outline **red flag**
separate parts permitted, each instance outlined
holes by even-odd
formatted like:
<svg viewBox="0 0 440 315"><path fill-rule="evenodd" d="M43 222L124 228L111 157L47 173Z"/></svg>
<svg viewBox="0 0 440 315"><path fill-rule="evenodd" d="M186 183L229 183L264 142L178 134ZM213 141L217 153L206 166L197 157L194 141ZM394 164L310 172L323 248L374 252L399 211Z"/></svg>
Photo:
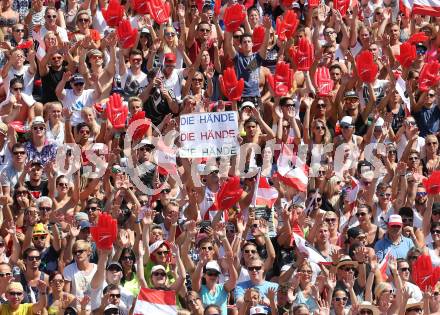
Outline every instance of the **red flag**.
<svg viewBox="0 0 440 315"><path fill-rule="evenodd" d="M272 187L269 183L267 178L265 177L260 177L256 194L256 205L259 206L266 206L270 208L272 208L274 204L278 198L278 192L276 188Z"/></svg>
<svg viewBox="0 0 440 315"><path fill-rule="evenodd" d="M440 2L437 0L400 0L399 3L400 11L404 13L408 18L412 12L412 14L425 15L437 17L440 17Z"/></svg>
<svg viewBox="0 0 440 315"><path fill-rule="evenodd" d="M420 73L418 81L419 85L419 90L423 91L427 91L438 83L440 79L439 70L440 72L440 65L438 61L436 60L435 62L425 63Z"/></svg>
<svg viewBox="0 0 440 315"><path fill-rule="evenodd" d="M391 256L391 250L388 250L388 251L385 255L381 262L379 264L379 269L382 276L383 281L385 281L389 278L388 277L386 273L388 266L388 262Z"/></svg>
<svg viewBox="0 0 440 315"><path fill-rule="evenodd" d="M219 79L220 83L220 87L223 94L227 97L229 101L237 101L241 99L242 94L244 87L244 82L243 78L237 80L235 71L233 67L229 67L224 70L223 75L220 75Z"/></svg>
<svg viewBox="0 0 440 315"><path fill-rule="evenodd" d="M90 228L91 233L92 237L96 244L99 249L105 249L109 250L112 249L113 244L116 240L117 234L118 229L116 220L112 218L112 216L106 213L101 213L98 218L98 222L96 226Z"/></svg>
<svg viewBox="0 0 440 315"><path fill-rule="evenodd" d="M141 289L137 298L133 313L135 315L162 315L177 314L176 297L176 292L168 290L166 291L147 288L141 288Z"/></svg>
<svg viewBox="0 0 440 315"><path fill-rule="evenodd" d="M29 41L26 41L21 44L20 44L15 48L20 49L28 49L34 46L32 45L34 44L32 40L27 40Z"/></svg>
<svg viewBox="0 0 440 315"><path fill-rule="evenodd" d="M413 264L411 274L414 285L415 283L421 290L425 291L429 286L434 287L440 278L440 267L433 267L430 255L428 254L421 254Z"/></svg>
<svg viewBox="0 0 440 315"><path fill-rule="evenodd" d="M303 192L307 191L308 179L308 170L307 165L296 156L294 156L292 150L291 151L287 145L282 145L282 151L277 161L278 169L275 176L285 184L296 189L297 190Z"/></svg>
<svg viewBox="0 0 440 315"><path fill-rule="evenodd" d="M440 171L436 170L426 179L426 178L422 180L424 186L428 194L433 195L439 194L440 192Z"/></svg>
<svg viewBox="0 0 440 315"><path fill-rule="evenodd" d="M356 63L358 75L361 80L366 83L371 83L375 81L377 73L378 73L378 66L374 61L373 54L369 51L363 51L356 56Z"/></svg>
<svg viewBox="0 0 440 315"><path fill-rule="evenodd" d="M217 194L216 199L217 209L224 210L228 209L234 206L240 199L243 192L240 183L240 176L234 176L228 178L226 182L221 187Z"/></svg>

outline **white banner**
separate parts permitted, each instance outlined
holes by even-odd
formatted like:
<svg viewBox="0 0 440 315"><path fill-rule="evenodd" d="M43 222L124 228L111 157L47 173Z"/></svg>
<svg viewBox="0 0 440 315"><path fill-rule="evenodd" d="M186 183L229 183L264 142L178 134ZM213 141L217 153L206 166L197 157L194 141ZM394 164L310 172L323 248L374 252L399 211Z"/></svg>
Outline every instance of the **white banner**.
<svg viewBox="0 0 440 315"><path fill-rule="evenodd" d="M190 157L192 158L226 156L236 155L239 149L239 144L237 139L238 131L238 116L236 111L227 111L225 112L219 112L199 113L184 115L180 116L180 139L181 147L179 151L181 157Z"/></svg>

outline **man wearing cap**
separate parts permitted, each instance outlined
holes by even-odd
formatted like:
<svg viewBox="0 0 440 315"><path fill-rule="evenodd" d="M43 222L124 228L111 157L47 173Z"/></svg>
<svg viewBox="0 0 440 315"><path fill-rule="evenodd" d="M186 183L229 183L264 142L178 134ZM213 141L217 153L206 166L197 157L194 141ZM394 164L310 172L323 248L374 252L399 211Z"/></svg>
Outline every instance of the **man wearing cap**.
<svg viewBox="0 0 440 315"><path fill-rule="evenodd" d="M129 53L129 62L130 66L127 68L124 55L122 49L120 49L118 58L119 62L119 74L121 77L121 86L124 91L124 97L127 99L132 96L136 96L149 84L147 76L141 69L141 67L143 60L143 55L141 51L137 49L131 49Z"/></svg>
<svg viewBox="0 0 440 315"><path fill-rule="evenodd" d="M6 293L5 296L9 303L0 305L0 313L4 315L20 314L21 315L31 315L36 314L43 311L47 304L47 285L43 280L38 280L37 285L39 292L40 297L37 303L27 303L21 304L23 300L24 294L23 286L18 282L10 282L6 289Z"/></svg>
<svg viewBox="0 0 440 315"><path fill-rule="evenodd" d="M352 117L352 121L354 122L355 132L356 135L363 136L367 131L367 121L370 113L372 109L372 106L365 108L361 113L360 108L360 104L359 97L355 91L349 90L342 94L344 100L340 101L336 99L335 103L339 105L338 109L339 117L348 116Z"/></svg>
<svg viewBox="0 0 440 315"><path fill-rule="evenodd" d="M340 120L339 124L341 131L341 135L337 136L334 140L335 144L335 150L337 150L338 146L342 144L346 144L350 146L350 150L351 154L359 154L359 150L363 141L363 138L354 134L354 128L355 128L354 124L353 117L349 116L345 116ZM359 160L356 157L355 161Z"/></svg>
<svg viewBox="0 0 440 315"><path fill-rule="evenodd" d="M68 109L72 112L71 121L71 125L74 127L83 121L81 114L82 109L86 107L92 107L95 102L101 97L102 92L102 88L98 79L95 83L94 89L84 89L85 82L84 78L81 74L77 73L73 75L69 72L64 72L62 79L58 84L55 92L58 99L63 105L63 107ZM70 81L71 89L64 89L68 81Z"/></svg>
<svg viewBox="0 0 440 315"><path fill-rule="evenodd" d="M115 285L119 287L121 297L121 301L125 307L130 308L133 302L133 295L123 287L121 286L122 272L123 271L122 267L118 262L114 261L108 263L107 268L106 266L110 252L103 250L98 250L99 256L97 270L92 279L90 284L91 290L91 302L92 312L100 307L100 303L103 293L104 288L109 284Z"/></svg>
<svg viewBox="0 0 440 315"><path fill-rule="evenodd" d="M86 88L93 86L94 83L92 79L93 74L97 75L102 88L102 96L105 97L109 94L112 87L113 79L115 75L116 67L116 53L117 37L115 33L109 35L106 42L110 58L107 64L104 64L104 55L102 51L98 49L91 49L86 54L84 50L79 52L79 60L78 69L79 73L83 75L86 83ZM86 57L87 57L91 67L88 69L86 61Z"/></svg>
<svg viewBox="0 0 440 315"><path fill-rule="evenodd" d="M390 250L390 254L397 259L402 258L406 258L408 252L414 245L412 240L402 235L402 228L403 224L401 216L396 214L392 214L394 215L390 215L389 220L387 225L388 227L387 232L383 238L376 243L374 248L376 252L376 255L379 262L383 259L386 253Z"/></svg>
<svg viewBox="0 0 440 315"><path fill-rule="evenodd" d="M50 242L47 246L47 239L49 232L43 223L38 223L31 229L26 229L25 239L22 246L23 250L24 250L32 246L38 250L40 257L41 264L40 262L39 270L47 274L58 270L58 259L60 254L61 248L61 238L60 233L58 229L55 225L50 225L50 233L51 231Z"/></svg>

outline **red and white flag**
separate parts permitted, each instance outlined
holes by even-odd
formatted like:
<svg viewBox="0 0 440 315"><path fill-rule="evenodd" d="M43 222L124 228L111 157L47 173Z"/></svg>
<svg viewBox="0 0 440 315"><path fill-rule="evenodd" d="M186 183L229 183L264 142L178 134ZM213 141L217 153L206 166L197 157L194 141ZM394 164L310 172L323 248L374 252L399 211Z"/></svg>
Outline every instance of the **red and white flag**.
<svg viewBox="0 0 440 315"><path fill-rule="evenodd" d="M382 276L383 281L385 281L389 278L388 277L386 273L388 266L388 262L391 256L391 249L389 249L382 260L379 264L379 269Z"/></svg>
<svg viewBox="0 0 440 315"><path fill-rule="evenodd" d="M413 14L426 15L431 16L440 17L440 0L399 0L400 11L409 17L411 13Z"/></svg>
<svg viewBox="0 0 440 315"><path fill-rule="evenodd" d="M295 233L292 233L292 243L294 242L298 250L303 253L307 255L309 261L313 262L317 264L322 263L326 264L328 261L311 245L302 237Z"/></svg>
<svg viewBox="0 0 440 315"><path fill-rule="evenodd" d="M147 288L141 288L141 291L139 292L133 313L135 315L164 315L177 314L176 299L176 291L168 291L158 290Z"/></svg>
<svg viewBox="0 0 440 315"><path fill-rule="evenodd" d="M272 208L278 197L278 193L277 189L270 185L267 178L265 177L260 177L257 190L256 197L256 206L267 206L268 208Z"/></svg>
<svg viewBox="0 0 440 315"><path fill-rule="evenodd" d="M351 187L347 192L347 198L350 205L355 203L357 199L357 196L359 192L360 188L360 184L358 180L354 177L351 177Z"/></svg>
<svg viewBox="0 0 440 315"><path fill-rule="evenodd" d="M286 145L282 145L282 150L277 162L278 171L277 171L279 179L287 185L296 189L299 191L303 192L307 191L308 179L308 168L306 164L297 156L293 156L293 151Z"/></svg>

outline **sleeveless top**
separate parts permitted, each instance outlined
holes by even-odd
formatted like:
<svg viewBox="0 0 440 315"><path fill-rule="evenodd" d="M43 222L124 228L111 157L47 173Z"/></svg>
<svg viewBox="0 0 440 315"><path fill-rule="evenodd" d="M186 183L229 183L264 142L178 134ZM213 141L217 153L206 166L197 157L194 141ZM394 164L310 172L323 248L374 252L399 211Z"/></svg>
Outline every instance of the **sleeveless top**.
<svg viewBox="0 0 440 315"><path fill-rule="evenodd" d="M218 208L215 202L216 201L216 197L218 192L216 193L212 192L206 185L205 190L205 195L203 201L199 204L200 214L202 220L207 220L212 221L218 213L218 211L222 211L222 209L218 209ZM225 208L223 216L222 221L227 220L227 211Z"/></svg>

